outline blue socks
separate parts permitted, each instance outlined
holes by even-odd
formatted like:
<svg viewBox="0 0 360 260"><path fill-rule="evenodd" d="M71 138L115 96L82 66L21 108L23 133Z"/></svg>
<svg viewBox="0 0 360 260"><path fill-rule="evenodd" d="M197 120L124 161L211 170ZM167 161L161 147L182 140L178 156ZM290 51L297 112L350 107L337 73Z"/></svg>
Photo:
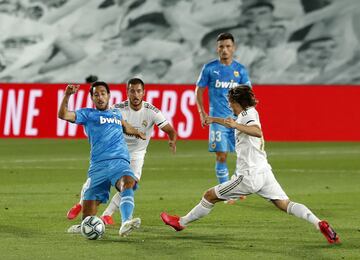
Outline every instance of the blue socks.
<svg viewBox="0 0 360 260"><path fill-rule="evenodd" d="M134 208L134 191L131 187L130 189L125 189L121 194L120 206L119 206L121 214L121 218L122 222L123 223L128 220L132 218L132 216Z"/></svg>
<svg viewBox="0 0 360 260"><path fill-rule="evenodd" d="M216 167L215 165L216 175L217 179L220 184L229 180L229 174L226 162L224 163L223 163L216 161Z"/></svg>

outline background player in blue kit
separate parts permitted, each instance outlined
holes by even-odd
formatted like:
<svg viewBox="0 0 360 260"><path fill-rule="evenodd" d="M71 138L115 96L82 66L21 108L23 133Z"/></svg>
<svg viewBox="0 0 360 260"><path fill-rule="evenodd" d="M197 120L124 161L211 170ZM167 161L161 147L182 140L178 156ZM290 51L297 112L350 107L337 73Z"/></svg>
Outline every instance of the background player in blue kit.
<svg viewBox="0 0 360 260"><path fill-rule="evenodd" d="M135 177L133 172L130 167L130 160L127 145L124 139L123 131L127 134L135 136L142 139L146 139L143 133L134 128L123 119L119 110L109 109L109 105L110 91L108 85L104 82L96 82L91 85L90 94L93 102L96 108L84 108L73 111L68 111L68 104L70 96L78 91L79 86L67 85L64 96L58 112L59 118L70 122L83 125L89 140L91 147L87 186L84 191L83 212L83 219L88 216L96 215L98 204L107 202L109 195L111 186L114 186L121 194L120 210L122 219L122 223L119 233L122 236L126 236L134 229L139 227L141 222L140 218L132 218L134 207L134 193L133 188L135 184ZM71 233L77 233L80 229L80 225L74 225L67 231Z"/></svg>
<svg viewBox="0 0 360 260"><path fill-rule="evenodd" d="M225 118L232 117L233 113L230 109L227 96L230 89L240 84L245 84L251 86L247 71L244 66L233 59L233 54L235 50L235 43L233 35L229 33L221 33L217 38L217 51L219 58L209 62L203 66L201 73L197 82L195 91L198 110L200 114L201 123L204 128L207 115L204 108L203 97L204 92L207 86L209 97L209 114L213 117L220 117ZM229 175L226 161L228 152L234 152L235 143L234 130L218 124L211 124L209 130L209 152L216 152L216 175L220 184L229 180Z"/></svg>

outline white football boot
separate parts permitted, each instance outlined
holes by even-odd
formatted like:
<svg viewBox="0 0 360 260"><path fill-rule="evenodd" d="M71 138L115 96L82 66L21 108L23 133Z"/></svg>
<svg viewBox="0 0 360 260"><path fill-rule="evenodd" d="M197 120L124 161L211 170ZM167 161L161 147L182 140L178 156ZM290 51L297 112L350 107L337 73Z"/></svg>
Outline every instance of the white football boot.
<svg viewBox="0 0 360 260"><path fill-rule="evenodd" d="M141 219L139 218L135 218L128 220L123 223L120 228L119 233L120 236L125 237L131 233L134 229L138 229L140 227L141 223Z"/></svg>
<svg viewBox="0 0 360 260"><path fill-rule="evenodd" d="M68 227L67 233L72 233L74 234L81 233L81 225L79 224L75 225L72 225L69 229Z"/></svg>

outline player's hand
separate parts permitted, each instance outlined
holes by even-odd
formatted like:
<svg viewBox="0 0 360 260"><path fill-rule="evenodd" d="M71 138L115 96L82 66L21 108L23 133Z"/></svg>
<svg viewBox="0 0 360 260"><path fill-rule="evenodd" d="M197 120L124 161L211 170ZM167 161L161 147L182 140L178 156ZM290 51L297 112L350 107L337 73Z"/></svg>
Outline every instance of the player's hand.
<svg viewBox="0 0 360 260"><path fill-rule="evenodd" d="M213 123L214 122L212 117L206 116L204 120L204 124L207 125L209 125Z"/></svg>
<svg viewBox="0 0 360 260"><path fill-rule="evenodd" d="M169 143L169 147L172 153L175 154L176 152L176 142L175 141L171 141L170 139Z"/></svg>
<svg viewBox="0 0 360 260"><path fill-rule="evenodd" d="M200 116L201 124L203 128L209 124L206 124L205 119L209 116L205 113L200 113Z"/></svg>
<svg viewBox="0 0 360 260"><path fill-rule="evenodd" d="M236 122L234 119L230 118L226 118L225 120L224 118L224 123L226 127L231 128L236 128L237 123Z"/></svg>
<svg viewBox="0 0 360 260"><path fill-rule="evenodd" d="M143 140L146 140L146 136L145 133L138 131L138 135L137 133L136 137L141 139Z"/></svg>
<svg viewBox="0 0 360 260"><path fill-rule="evenodd" d="M71 84L67 85L65 92L65 95L70 95L75 94L78 90L80 86L81 85L74 85Z"/></svg>

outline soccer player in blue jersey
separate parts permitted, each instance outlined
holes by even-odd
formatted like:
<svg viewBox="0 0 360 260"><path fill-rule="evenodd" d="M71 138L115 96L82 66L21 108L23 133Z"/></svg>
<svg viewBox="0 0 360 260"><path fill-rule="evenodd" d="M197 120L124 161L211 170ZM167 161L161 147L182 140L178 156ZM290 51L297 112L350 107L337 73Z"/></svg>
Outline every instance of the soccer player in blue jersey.
<svg viewBox="0 0 360 260"><path fill-rule="evenodd" d="M78 91L79 86L67 85L64 96L58 112L59 118L70 122L83 125L89 140L91 147L87 186L84 191L83 212L83 219L88 216L96 215L99 203L106 203L109 197L110 189L113 185L121 194L120 208L122 223L119 232L120 236L126 236L134 229L139 227L141 222L140 218L132 218L134 207L134 193L133 188L135 184L136 177L130 167L130 160L127 145L124 138L123 131L127 134L132 135L145 140L145 135L127 123L123 118L119 110L115 109L109 109L109 105L110 91L108 85L104 82L96 82L91 85L90 94L96 108L84 108L73 111L68 111L68 104L70 96ZM67 231L71 233L77 233L80 229L80 225L74 225Z"/></svg>
<svg viewBox="0 0 360 260"><path fill-rule="evenodd" d="M205 118L208 116L204 107L203 97L206 87L208 88L209 102L209 116L227 118L234 115L229 106L227 94L229 90L240 84L245 84L251 86L247 71L244 66L233 59L233 54L235 50L235 43L233 35L229 33L221 33L217 38L217 51L219 58L209 62L203 66L201 73L197 82L195 91L198 110L200 114L201 125L205 127ZM223 183L229 180L229 174L226 161L228 152L234 152L235 143L234 130L218 124L211 124L209 130L209 152L216 152L216 164L215 168L217 178L219 183Z"/></svg>

